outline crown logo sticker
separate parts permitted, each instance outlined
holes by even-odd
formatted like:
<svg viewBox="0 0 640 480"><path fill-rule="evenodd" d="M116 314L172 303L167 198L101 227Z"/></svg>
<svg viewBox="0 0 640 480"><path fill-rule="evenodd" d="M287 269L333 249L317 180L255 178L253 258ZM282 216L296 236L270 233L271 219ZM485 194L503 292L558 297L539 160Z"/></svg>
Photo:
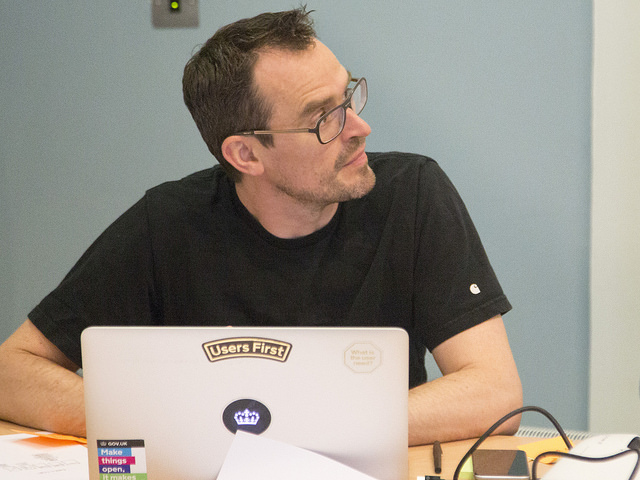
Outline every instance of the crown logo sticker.
<svg viewBox="0 0 640 480"><path fill-rule="evenodd" d="M248 357L268 359L282 362L286 362L292 347L290 343L278 340L263 338L240 337L238 338L230 338L213 341L203 344L203 348L210 362L234 358Z"/></svg>
<svg viewBox="0 0 640 480"><path fill-rule="evenodd" d="M247 408L243 411L239 411L234 414L234 419L237 425L240 426L252 425L257 425L260 418L260 414L256 411L251 411Z"/></svg>
<svg viewBox="0 0 640 480"><path fill-rule="evenodd" d="M225 427L233 434L240 430L258 435L267 430L271 422L271 413L269 409L266 405L255 399L247 398L236 400L230 403L223 411L222 418Z"/></svg>

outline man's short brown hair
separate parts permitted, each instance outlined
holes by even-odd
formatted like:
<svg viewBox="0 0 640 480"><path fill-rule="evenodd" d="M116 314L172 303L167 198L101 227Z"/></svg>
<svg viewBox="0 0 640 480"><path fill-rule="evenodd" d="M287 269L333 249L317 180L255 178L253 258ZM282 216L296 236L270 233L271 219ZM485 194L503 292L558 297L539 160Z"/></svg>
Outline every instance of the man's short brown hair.
<svg viewBox="0 0 640 480"><path fill-rule="evenodd" d="M186 64L183 77L183 94L184 100L208 148L234 181L240 180L240 173L225 160L220 148L225 138L243 130L267 129L272 107L267 100L261 97L253 80L254 66L261 51L271 48L300 51L310 48L316 36L312 21L304 6L290 11L263 14L235 22L219 29ZM259 140L266 146L274 145L272 136L259 136Z"/></svg>

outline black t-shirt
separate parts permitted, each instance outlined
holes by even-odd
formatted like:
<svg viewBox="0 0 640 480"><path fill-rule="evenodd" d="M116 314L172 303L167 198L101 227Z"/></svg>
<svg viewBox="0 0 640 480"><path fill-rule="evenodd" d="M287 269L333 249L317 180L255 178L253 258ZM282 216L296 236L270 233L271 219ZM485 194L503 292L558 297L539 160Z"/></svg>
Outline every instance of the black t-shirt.
<svg viewBox="0 0 640 480"><path fill-rule="evenodd" d="M418 155L395 153L371 153L368 160L377 177L376 185L367 196L341 204L334 218L323 228L304 238L280 239L267 232L240 203L232 183L219 165L179 180L165 183L148 191L143 198L120 217L91 246L56 289L29 314L30 320L75 363L81 366L80 333L90 325L400 326L410 334L410 383L412 387L425 381L424 352L458 333L511 308L493 272L476 231L457 192L435 161Z"/></svg>

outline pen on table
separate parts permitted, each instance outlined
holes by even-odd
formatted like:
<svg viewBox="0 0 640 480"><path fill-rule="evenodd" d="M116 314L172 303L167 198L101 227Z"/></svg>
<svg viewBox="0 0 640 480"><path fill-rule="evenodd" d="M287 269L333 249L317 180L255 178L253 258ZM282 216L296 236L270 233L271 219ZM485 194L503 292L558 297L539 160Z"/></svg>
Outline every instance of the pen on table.
<svg viewBox="0 0 640 480"><path fill-rule="evenodd" d="M439 474L440 472L441 474L442 464L442 449L439 441L435 441L433 444L433 453L434 465L435 473Z"/></svg>

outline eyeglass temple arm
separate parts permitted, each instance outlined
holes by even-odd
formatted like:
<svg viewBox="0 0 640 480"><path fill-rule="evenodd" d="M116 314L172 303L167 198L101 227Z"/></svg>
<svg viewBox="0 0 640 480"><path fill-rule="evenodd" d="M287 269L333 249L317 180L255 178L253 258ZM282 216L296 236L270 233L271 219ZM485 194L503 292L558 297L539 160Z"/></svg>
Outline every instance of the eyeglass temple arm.
<svg viewBox="0 0 640 480"><path fill-rule="evenodd" d="M278 133L315 133L315 129L301 128L296 129L276 130L252 130L239 132L234 135L256 135Z"/></svg>

